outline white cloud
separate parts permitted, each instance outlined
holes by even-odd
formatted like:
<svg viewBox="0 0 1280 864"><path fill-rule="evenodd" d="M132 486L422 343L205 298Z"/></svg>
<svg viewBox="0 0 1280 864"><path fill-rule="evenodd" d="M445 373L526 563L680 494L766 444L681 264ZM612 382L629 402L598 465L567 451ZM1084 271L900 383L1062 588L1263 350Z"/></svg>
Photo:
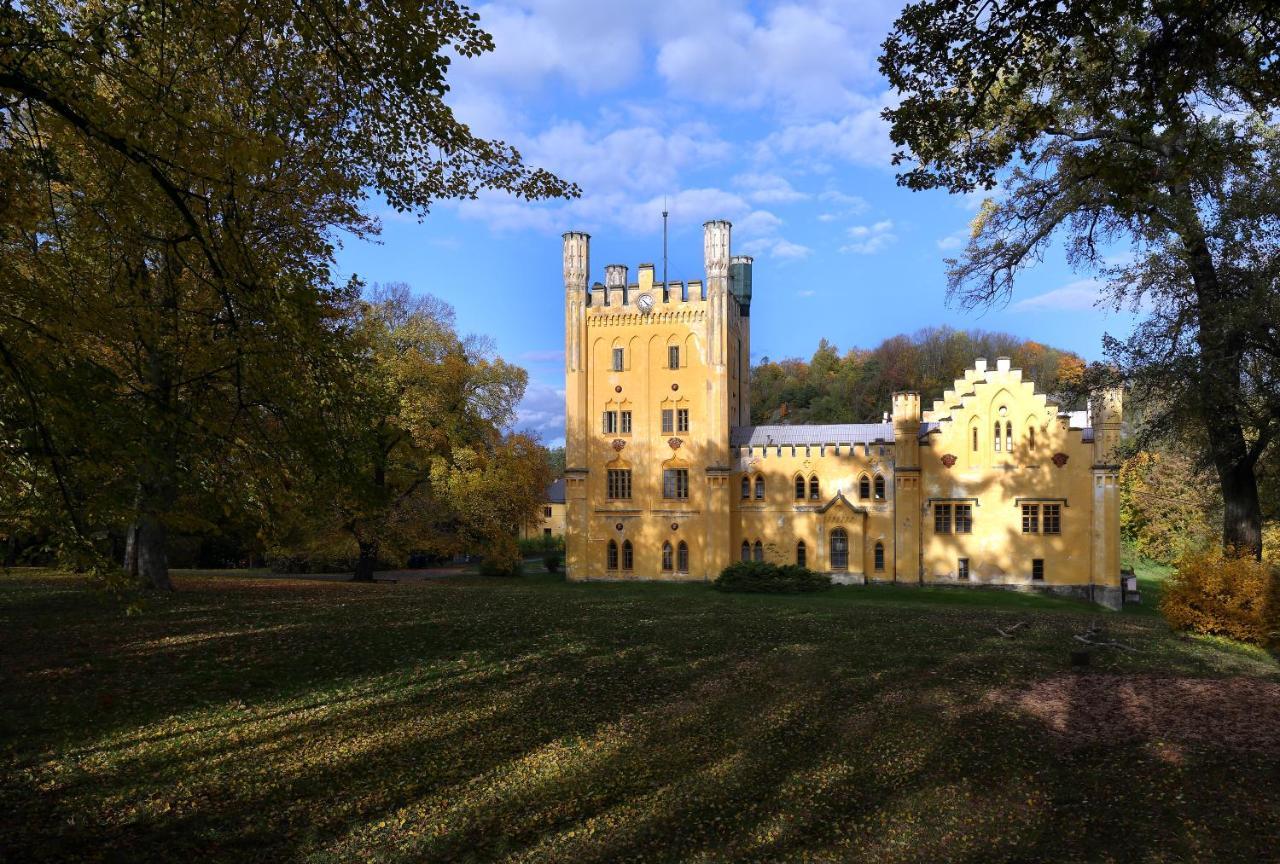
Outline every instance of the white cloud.
<svg viewBox="0 0 1280 864"><path fill-rule="evenodd" d="M830 3L782 3L758 18L746 12L721 10L713 3L702 4L706 12L686 30L672 28L666 32L681 34L664 41L658 51L657 69L673 93L698 101L741 107L771 107L786 116L801 117L848 111L857 101L859 92L880 82L876 62L881 39L896 8L890 4L844 4Z"/></svg>
<svg viewBox="0 0 1280 864"><path fill-rule="evenodd" d="M732 184L736 187L742 188L747 198L756 203L788 203L807 199L809 196L794 189L786 179L775 174L759 173L744 173L733 177Z"/></svg>
<svg viewBox="0 0 1280 864"><path fill-rule="evenodd" d="M758 257L767 255L773 258L788 260L803 259L814 251L810 248L779 237L757 239L744 243L741 248L742 253Z"/></svg>
<svg viewBox="0 0 1280 864"><path fill-rule="evenodd" d="M526 390L525 397L517 408L516 428L521 431L531 432L537 435L545 445L553 447L564 443L564 405L565 391L538 381L530 381Z"/></svg>
<svg viewBox="0 0 1280 864"><path fill-rule="evenodd" d="M937 249L944 251L951 251L963 248L967 245L971 237L971 229L967 228L962 228L942 238L937 241Z"/></svg>
<svg viewBox="0 0 1280 864"><path fill-rule="evenodd" d="M816 295L816 291L811 289L804 289L796 292L797 296L803 298L808 298L812 297Z"/></svg>
<svg viewBox="0 0 1280 864"><path fill-rule="evenodd" d="M758 146L756 156L759 163L771 164L780 157L804 157L809 160L815 156L831 158L855 164L891 169L891 158L894 148L888 133L889 125L879 116L884 106L893 103L892 94L885 94L879 99L859 98L860 107L834 120L825 120L788 126L770 135Z"/></svg>
<svg viewBox="0 0 1280 864"><path fill-rule="evenodd" d="M1097 304L1103 284L1097 280L1087 279L1070 283L1064 286L1033 297L1026 298L1013 304L1013 311L1084 311L1093 309Z"/></svg>
<svg viewBox="0 0 1280 864"><path fill-rule="evenodd" d="M849 228L847 232L851 242L841 247L841 252L857 254L875 254L895 242L897 238L893 231L894 223L890 220L883 220L870 225L859 225Z"/></svg>

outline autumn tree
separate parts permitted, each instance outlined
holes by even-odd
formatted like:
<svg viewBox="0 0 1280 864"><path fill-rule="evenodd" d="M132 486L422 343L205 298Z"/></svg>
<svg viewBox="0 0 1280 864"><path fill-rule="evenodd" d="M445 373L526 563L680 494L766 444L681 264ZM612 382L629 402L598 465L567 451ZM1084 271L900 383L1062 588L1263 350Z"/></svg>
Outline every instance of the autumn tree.
<svg viewBox="0 0 1280 864"><path fill-rule="evenodd" d="M513 555L516 529L531 518L551 477L541 446L526 437L507 434L528 381L525 371L496 357L485 338L458 336L452 308L430 295L414 296L404 283L377 288L354 306L339 379L323 412L328 431L311 462L319 466L314 483L304 486L296 506L319 517L311 526L321 537L337 533L347 537L357 550L356 581L371 581L381 555L402 557L414 549L446 554L487 549L489 554Z"/></svg>
<svg viewBox="0 0 1280 864"><path fill-rule="evenodd" d="M494 48L474 13L452 1L386 5L320 0L194 0L182 3L121 0L70 3L38 0L0 5L0 439L6 488L23 471L30 500L57 516L78 551L92 550L106 531L129 524L129 561L143 584L168 589L167 535L182 517L184 497L203 496L228 509L260 505L288 472L289 436L314 434L309 406L327 345L342 338L356 286L336 283L332 271L334 246L341 234L366 238L380 227L364 206L371 191L397 210L425 214L432 202L497 188L527 199L576 194L576 188L523 162L514 148L474 136L444 102L451 56L470 57Z"/></svg>
<svg viewBox="0 0 1280 864"><path fill-rule="evenodd" d="M884 112L896 144L900 183L914 190L942 189L964 194L1001 187L1004 196L988 198L973 226L972 241L948 271L952 296L968 307L1007 302L1019 272L1038 261L1055 238L1064 237L1070 263L1106 277L1112 302L1155 310L1129 340L1110 340L1107 350L1140 397L1158 397L1164 412L1147 416L1152 429L1191 435L1214 469L1223 500L1223 544L1260 554L1262 518L1255 469L1280 428L1278 234L1280 207L1276 113L1280 103L1280 19L1271 0L1137 0L1123 4L1098 0L923 0L907 5L884 44L880 67L902 99ZM1129 246L1133 263L1108 266L1107 255Z"/></svg>

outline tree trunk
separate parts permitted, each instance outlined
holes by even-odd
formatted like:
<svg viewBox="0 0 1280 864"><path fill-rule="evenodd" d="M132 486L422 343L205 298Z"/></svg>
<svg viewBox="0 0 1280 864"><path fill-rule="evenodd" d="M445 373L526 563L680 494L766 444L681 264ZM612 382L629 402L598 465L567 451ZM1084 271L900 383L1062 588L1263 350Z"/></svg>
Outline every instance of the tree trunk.
<svg viewBox="0 0 1280 864"><path fill-rule="evenodd" d="M141 513L136 524L136 561L138 579L143 587L157 590L172 591L173 587L170 577L167 560L167 529L159 513Z"/></svg>
<svg viewBox="0 0 1280 864"><path fill-rule="evenodd" d="M378 553L378 544L374 542L359 542L359 555L353 580L357 582L373 582Z"/></svg>
<svg viewBox="0 0 1280 864"><path fill-rule="evenodd" d="M126 574L135 580L139 575L137 539L138 535L138 522L129 524L126 540L124 559L124 567Z"/></svg>
<svg viewBox="0 0 1280 864"><path fill-rule="evenodd" d="M1240 413L1243 396L1241 384L1242 360L1238 337L1230 320L1229 306L1231 299L1223 288L1202 228L1194 219L1184 225L1182 237L1196 294L1197 340L1200 357L1199 393L1201 418L1207 435L1210 456L1217 473L1224 502L1222 536L1223 548L1262 559L1262 516L1256 476ZM1187 212L1195 212L1190 191L1182 191Z"/></svg>

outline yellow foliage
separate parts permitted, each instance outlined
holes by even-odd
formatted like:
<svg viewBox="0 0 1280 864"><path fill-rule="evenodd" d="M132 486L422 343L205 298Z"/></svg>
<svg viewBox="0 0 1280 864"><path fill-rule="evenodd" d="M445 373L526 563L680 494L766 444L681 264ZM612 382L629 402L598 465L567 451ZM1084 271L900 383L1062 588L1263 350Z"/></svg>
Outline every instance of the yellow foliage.
<svg viewBox="0 0 1280 864"><path fill-rule="evenodd" d="M1159 609L1174 629L1224 636L1261 645L1280 644L1280 568L1274 562L1210 550L1185 553L1179 561L1175 574L1165 585Z"/></svg>

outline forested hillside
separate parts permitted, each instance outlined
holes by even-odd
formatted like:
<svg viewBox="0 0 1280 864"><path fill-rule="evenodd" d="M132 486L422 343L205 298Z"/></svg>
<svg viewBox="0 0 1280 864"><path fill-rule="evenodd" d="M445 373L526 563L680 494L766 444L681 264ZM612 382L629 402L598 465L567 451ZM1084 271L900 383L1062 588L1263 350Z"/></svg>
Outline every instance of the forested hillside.
<svg viewBox="0 0 1280 864"><path fill-rule="evenodd" d="M899 390L918 390L927 407L982 356L993 364L998 356L1010 356L1012 363L1043 392L1057 396L1081 379L1085 364L1078 355L1008 334L957 330L945 327L924 329L913 334L893 336L872 349L853 348L842 354L824 338L810 360L788 359L774 361L766 357L752 370L752 422L797 424L876 421L890 408L890 394Z"/></svg>

